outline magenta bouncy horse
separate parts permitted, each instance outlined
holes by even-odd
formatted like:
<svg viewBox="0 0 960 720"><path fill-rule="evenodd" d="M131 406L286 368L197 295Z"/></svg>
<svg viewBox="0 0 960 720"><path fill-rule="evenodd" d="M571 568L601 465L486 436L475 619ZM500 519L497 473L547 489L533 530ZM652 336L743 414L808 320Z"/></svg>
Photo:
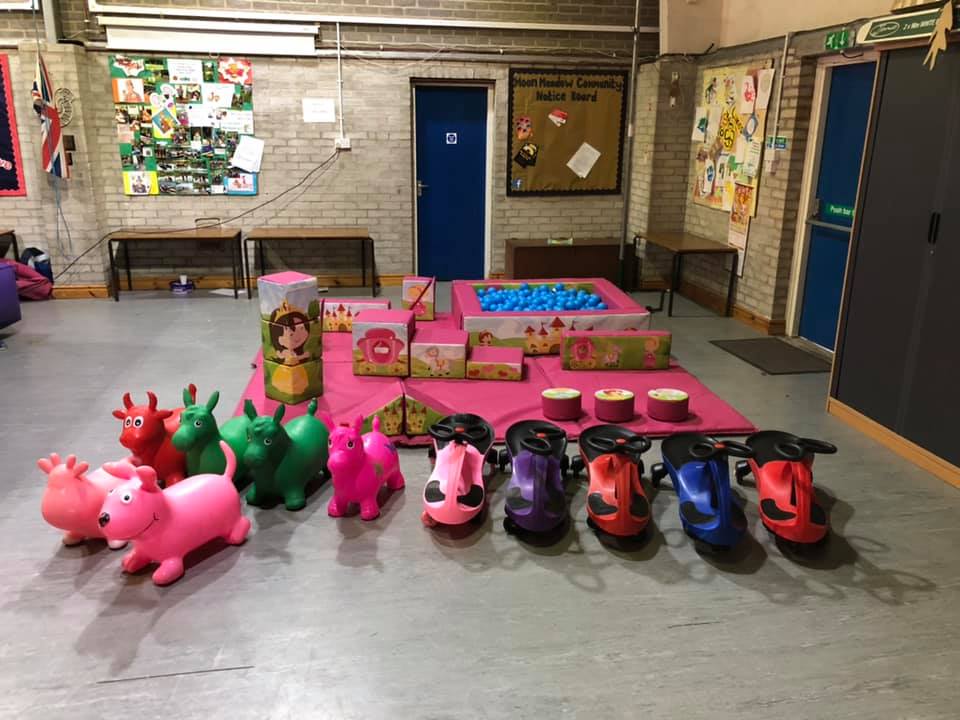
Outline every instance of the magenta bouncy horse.
<svg viewBox="0 0 960 720"><path fill-rule="evenodd" d="M381 514L377 498L379 490L385 483L390 490L403 489L405 482L399 468L399 458L395 446L380 430L379 417L374 417L371 432L361 435L364 418L358 415L352 425L345 423L336 426L330 414L324 413L321 418L330 431L328 468L332 475L334 494L328 505L328 514L333 517L340 517L346 514L351 503L359 503L361 518L366 521L375 519Z"/></svg>

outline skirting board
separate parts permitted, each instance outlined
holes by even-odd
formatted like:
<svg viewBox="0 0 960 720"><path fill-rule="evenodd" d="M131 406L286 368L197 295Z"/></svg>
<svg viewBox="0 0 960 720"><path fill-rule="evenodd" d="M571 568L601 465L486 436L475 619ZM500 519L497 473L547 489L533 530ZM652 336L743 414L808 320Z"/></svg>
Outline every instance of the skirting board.
<svg viewBox="0 0 960 720"><path fill-rule="evenodd" d="M827 412L857 430L923 469L931 473L947 483L960 488L960 468L955 466L860 413L834 398L827 398Z"/></svg>
<svg viewBox="0 0 960 720"><path fill-rule="evenodd" d="M54 299L75 299L110 298L109 286L105 285L76 285L54 286L53 295ZM168 290L170 282L179 278L172 275L163 277L133 277L133 290ZM234 280L228 276L191 276L191 279L199 289L232 289ZM318 285L322 287L359 287L361 276L317 275ZM378 275L379 286L401 286L404 275L398 274ZM126 280L121 276L121 294L126 291ZM251 286L255 286L257 278L250 278Z"/></svg>

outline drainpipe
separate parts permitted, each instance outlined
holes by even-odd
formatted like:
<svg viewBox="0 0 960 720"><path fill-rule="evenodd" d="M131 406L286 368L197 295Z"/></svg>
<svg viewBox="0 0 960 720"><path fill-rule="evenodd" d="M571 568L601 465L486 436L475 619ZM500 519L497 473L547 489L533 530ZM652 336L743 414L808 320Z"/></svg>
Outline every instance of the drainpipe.
<svg viewBox="0 0 960 720"><path fill-rule="evenodd" d="M57 43L61 35L61 31L60 12L57 0L42 0L42 12L45 34L45 38L48 44L52 45ZM40 0L35 0L35 2L40 2Z"/></svg>
<svg viewBox="0 0 960 720"><path fill-rule="evenodd" d="M625 249L627 244L627 237L630 232L629 219L631 200L631 186L632 156L634 140L634 113L636 94L636 76L638 64L638 49L640 6L640 0L635 1L635 16L633 26L633 42L631 68L629 77L630 85L627 109L627 135L625 152L623 181L625 185L621 233L619 251L619 285L621 289L626 285L626 277ZM635 258L631 258L635 264Z"/></svg>
<svg viewBox="0 0 960 720"><path fill-rule="evenodd" d="M785 68L791 41L794 35L794 32L788 32L784 37L784 42L779 71L779 79L774 111L775 112L772 135L773 139L773 146L771 150L774 166L774 173L778 157L778 152L776 148L776 138L779 132L781 111L782 97L784 82Z"/></svg>
<svg viewBox="0 0 960 720"><path fill-rule="evenodd" d="M341 25L338 21L336 27L337 53L337 76L338 98L339 134L339 138L342 143L344 136L344 125L343 90L342 67Z"/></svg>

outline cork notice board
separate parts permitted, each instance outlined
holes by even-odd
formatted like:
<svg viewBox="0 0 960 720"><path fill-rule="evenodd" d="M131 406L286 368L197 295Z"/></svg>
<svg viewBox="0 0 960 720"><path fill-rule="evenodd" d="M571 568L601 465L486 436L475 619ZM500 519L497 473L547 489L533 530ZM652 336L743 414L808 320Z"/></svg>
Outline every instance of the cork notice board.
<svg viewBox="0 0 960 720"><path fill-rule="evenodd" d="M507 195L585 194L618 194L621 190L621 174L626 105L625 98L628 74L625 70L590 70L510 69L509 118L507 149Z"/></svg>

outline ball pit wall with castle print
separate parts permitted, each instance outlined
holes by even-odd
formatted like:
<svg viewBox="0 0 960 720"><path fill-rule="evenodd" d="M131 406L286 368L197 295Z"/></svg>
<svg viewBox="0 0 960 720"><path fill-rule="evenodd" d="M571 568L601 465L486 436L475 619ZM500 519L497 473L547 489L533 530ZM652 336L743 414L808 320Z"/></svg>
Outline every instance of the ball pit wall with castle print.
<svg viewBox="0 0 960 720"><path fill-rule="evenodd" d="M650 316L647 310L610 282L599 278L578 279L560 278L525 282L520 280L455 281L452 285L452 313L459 326L469 334L469 346L522 347L527 355L559 354L561 347L561 333L573 330L603 330L610 331L643 330L649 328ZM606 309L546 311L491 312L482 310L477 290L491 286L504 289L515 289L524 284L534 287L559 284L599 295Z"/></svg>

